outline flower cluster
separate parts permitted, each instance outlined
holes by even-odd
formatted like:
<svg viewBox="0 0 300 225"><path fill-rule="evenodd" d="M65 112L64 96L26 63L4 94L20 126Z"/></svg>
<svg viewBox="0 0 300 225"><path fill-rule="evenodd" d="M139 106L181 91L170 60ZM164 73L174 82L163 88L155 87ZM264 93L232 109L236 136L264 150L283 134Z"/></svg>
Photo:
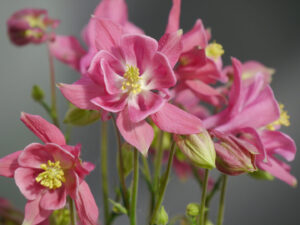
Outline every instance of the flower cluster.
<svg viewBox="0 0 300 225"><path fill-rule="evenodd" d="M176 173L180 178L185 178L193 174L202 186L205 198L206 189L213 195L220 183L208 178L208 171L215 168L227 175L252 174L261 172L279 179L292 186L296 186L297 180L290 172L290 167L284 162L278 159L278 155L291 162L297 153L295 143L288 135L279 131L281 126L289 126L289 116L283 105L277 102L270 85L274 71L255 61L242 62L232 57L232 65L223 67L222 57L225 52L221 44L211 40L211 33L198 18L190 31L184 33L180 28L180 16L181 0L174 0L169 16L165 32L158 41L147 35L138 27L128 20L127 7L124 0L102 0L82 33L87 49L83 48L75 37L56 34L46 31L50 27L55 28L58 24L57 20L49 19L46 10L25 9L15 13L8 21L8 33L12 42L17 45L48 42L51 55L80 73L81 77L74 84L65 84L61 83L57 85L63 95L77 111L72 115L83 125L98 119L98 114L92 118L86 112L97 111L101 113L102 124L111 119L126 142L135 148L146 158L150 149L153 154L155 171L153 185L149 174L145 173L152 191L163 196L172 162ZM22 113L21 120L44 144L33 143L19 151L0 159L0 175L14 178L19 189L28 201L25 208L24 225L35 225L47 220L51 213L65 206L67 197L74 200L78 217L83 225L98 225L98 209L90 189L84 179L94 168L92 164L80 161L81 145L71 146L67 144L65 138L59 129L39 116ZM129 166L132 162L124 162L121 155L119 163L122 196L124 205L115 202L115 209L129 214L131 224L134 224L134 196L136 189L134 184L131 193L132 199L128 202L125 178L121 176L124 165ZM158 197L153 197L156 206L152 209L153 214L150 223L167 224L168 216ZM205 219L203 214L207 206L189 205L187 212L196 210L197 214L188 212L190 221L195 221L198 213L202 225ZM168 160L167 170L163 181L159 185L160 163ZM39 102L43 101L43 94L34 99ZM136 156L134 156L135 166L139 165ZM139 172L135 168L134 181ZM53 116L54 107L48 111ZM84 122L88 118L89 122Z"/></svg>

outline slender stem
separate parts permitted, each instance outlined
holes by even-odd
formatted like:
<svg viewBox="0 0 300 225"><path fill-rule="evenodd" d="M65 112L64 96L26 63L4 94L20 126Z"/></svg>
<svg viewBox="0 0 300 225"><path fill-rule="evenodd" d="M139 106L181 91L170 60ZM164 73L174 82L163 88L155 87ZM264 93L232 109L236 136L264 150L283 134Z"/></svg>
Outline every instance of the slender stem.
<svg viewBox="0 0 300 225"><path fill-rule="evenodd" d="M202 190L203 182L200 176L199 175L198 170L195 166L191 166L193 175L199 185L199 186Z"/></svg>
<svg viewBox="0 0 300 225"><path fill-rule="evenodd" d="M224 174L222 176L222 183L220 199L219 204L219 209L218 214L217 225L222 225L223 223L224 214L224 210L225 204L224 206L225 200L225 195L227 183L228 176Z"/></svg>
<svg viewBox="0 0 300 225"><path fill-rule="evenodd" d="M162 146L163 142L163 137L164 133L161 129L158 136L158 137L156 149L157 152L156 152L154 164L154 190L157 191L158 191L159 185L159 181L161 169L161 167L163 156L163 150Z"/></svg>
<svg viewBox="0 0 300 225"><path fill-rule="evenodd" d="M76 222L75 213L74 206L72 198L68 197L69 206L70 214L71 225L75 225L77 224Z"/></svg>
<svg viewBox="0 0 300 225"><path fill-rule="evenodd" d="M103 205L104 211L104 220L106 225L108 225L109 211L109 204L108 200L109 196L108 191L109 190L108 183L108 177L107 158L107 136L108 138L107 131L107 123L103 121L102 123L101 121L101 168L102 188Z"/></svg>
<svg viewBox="0 0 300 225"><path fill-rule="evenodd" d="M150 224L154 224L156 219L157 214L160 208L163 201L164 196L169 178L173 161L176 149L175 146L175 142L173 142L171 149L171 150L168 161L167 168L165 173L160 187L161 187L159 194L158 200L156 203L152 216Z"/></svg>
<svg viewBox="0 0 300 225"><path fill-rule="evenodd" d="M133 183L131 196L130 209L130 224L132 225L136 225L136 213L137 197L138 189L139 171L139 166L138 153L137 149L134 149L134 160Z"/></svg>
<svg viewBox="0 0 300 225"><path fill-rule="evenodd" d="M123 156L121 138L120 133L117 127L116 122L116 121L113 115L112 114L112 119L117 137L118 143L118 153L119 159L118 157L119 163L119 174L121 186L123 199L125 207L128 209L129 209L129 205L127 189L125 181L124 166Z"/></svg>
<svg viewBox="0 0 300 225"><path fill-rule="evenodd" d="M57 110L56 95L55 72L54 68L53 57L51 53L50 52L50 48L48 43L48 58L49 62L50 76L50 80L51 98L51 116L55 125L58 127L59 127L59 124L57 116Z"/></svg>
<svg viewBox="0 0 300 225"><path fill-rule="evenodd" d="M199 225L204 225L205 223L204 217L206 205L206 197L208 182L209 173L209 169L205 169L205 172L203 184L202 193L200 209Z"/></svg>

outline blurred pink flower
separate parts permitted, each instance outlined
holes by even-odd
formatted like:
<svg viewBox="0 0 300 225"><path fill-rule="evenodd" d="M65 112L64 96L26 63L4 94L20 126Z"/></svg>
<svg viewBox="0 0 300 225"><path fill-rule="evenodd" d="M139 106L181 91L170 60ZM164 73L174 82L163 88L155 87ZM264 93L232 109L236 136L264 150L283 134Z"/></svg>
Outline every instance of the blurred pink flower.
<svg viewBox="0 0 300 225"><path fill-rule="evenodd" d="M42 9L23 9L16 12L8 19L7 24L7 29L9 37L12 43L19 46L25 45L31 43L35 44L39 44L48 41L54 37L54 34L48 31L49 27L53 29L57 27L60 21L49 18L46 10Z"/></svg>
<svg viewBox="0 0 300 225"><path fill-rule="evenodd" d="M39 116L22 113L21 118L22 122L39 138L45 143L44 145L37 143L33 143L27 146L24 150L18 151L0 159L0 175L8 177L13 177L21 192L28 201L25 208L25 213L24 224L34 225L44 221L49 217L53 210L59 209L64 207L66 203L66 198L68 195L74 200L79 217L83 225L97 224L98 216L98 209L87 183L84 181L84 177L90 173L94 168L93 163L81 162L80 157L81 145L72 146L66 145L64 136L59 129Z"/></svg>

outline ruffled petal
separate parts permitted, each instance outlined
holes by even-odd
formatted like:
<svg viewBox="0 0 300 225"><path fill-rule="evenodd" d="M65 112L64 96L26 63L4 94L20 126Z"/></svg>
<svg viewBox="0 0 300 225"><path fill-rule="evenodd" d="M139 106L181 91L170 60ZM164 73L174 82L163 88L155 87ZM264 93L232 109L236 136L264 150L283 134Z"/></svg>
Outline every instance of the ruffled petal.
<svg viewBox="0 0 300 225"><path fill-rule="evenodd" d="M60 188L53 190L47 190L43 195L40 201L40 207L46 210L54 210L59 209L64 207L66 203L66 190L64 187L60 187Z"/></svg>
<svg viewBox="0 0 300 225"><path fill-rule="evenodd" d="M128 112L126 109L124 110L118 114L117 121L117 125L121 134L127 142L137 148L143 155L147 155L148 150L153 140L154 134L154 132L151 126L146 122L144 120L137 123L132 122L129 118Z"/></svg>
<svg viewBox="0 0 300 225"><path fill-rule="evenodd" d="M55 143L60 145L64 145L66 144L64 135L62 133L56 126L50 123L41 117L37 115L33 115L26 113L22 112L21 115L21 121L39 138L45 143Z"/></svg>
<svg viewBox="0 0 300 225"><path fill-rule="evenodd" d="M190 134L194 134L199 133L203 130L202 121L193 115L186 112L171 104L167 103L165 103L165 105L157 112L151 115L151 117L153 121L160 129L170 133L181 134L185 135Z"/></svg>
<svg viewBox="0 0 300 225"><path fill-rule="evenodd" d="M165 101L162 97L150 91L143 91L128 101L128 112L130 120L134 122L138 122L146 118L150 115L158 111L163 105Z"/></svg>
<svg viewBox="0 0 300 225"><path fill-rule="evenodd" d="M88 185L84 180L80 185L79 187L78 198L74 199L77 212L80 220L82 224L86 224L97 225L98 223L98 214L99 214L97 205L92 194L90 189Z"/></svg>
<svg viewBox="0 0 300 225"><path fill-rule="evenodd" d="M23 152L22 151L18 151L13 153L12 153L0 159L0 176L11 177L15 176L14 175L15 170L19 167L18 160L19 155Z"/></svg>
<svg viewBox="0 0 300 225"><path fill-rule="evenodd" d="M94 105L102 108L110 112L118 112L122 110L123 110L127 103L127 98L129 97L125 94L120 94L110 95L106 94L108 95L99 96L97 97L92 99L91 101Z"/></svg>

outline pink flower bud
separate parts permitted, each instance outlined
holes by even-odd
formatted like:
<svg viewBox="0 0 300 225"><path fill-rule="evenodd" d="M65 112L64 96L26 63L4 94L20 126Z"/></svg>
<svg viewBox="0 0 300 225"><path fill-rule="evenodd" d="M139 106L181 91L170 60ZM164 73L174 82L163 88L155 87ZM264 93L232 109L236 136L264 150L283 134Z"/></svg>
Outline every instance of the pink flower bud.
<svg viewBox="0 0 300 225"><path fill-rule="evenodd" d="M55 29L59 23L59 21L48 18L48 14L46 10L42 9L23 9L16 12L8 19L7 23L7 27L8 35L12 43L19 46L25 45L31 43L35 44L39 44L44 42L53 38L53 34L47 30L50 28Z"/></svg>

